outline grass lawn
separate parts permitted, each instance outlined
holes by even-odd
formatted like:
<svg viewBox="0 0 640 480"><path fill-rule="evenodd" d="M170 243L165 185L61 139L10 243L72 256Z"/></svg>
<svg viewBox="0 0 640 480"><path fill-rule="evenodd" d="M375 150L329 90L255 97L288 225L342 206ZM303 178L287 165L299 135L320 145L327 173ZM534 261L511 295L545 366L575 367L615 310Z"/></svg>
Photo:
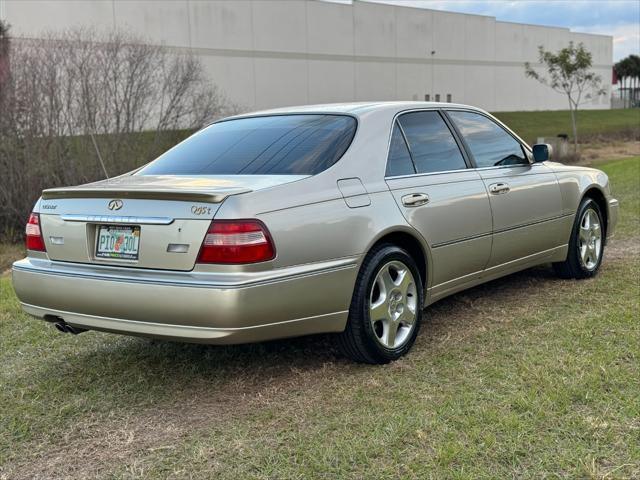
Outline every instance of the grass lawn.
<svg viewBox="0 0 640 480"><path fill-rule="evenodd" d="M11 268L11 265L15 259L20 258L24 256L26 252L23 243L16 244L6 243L0 242L0 276L6 271Z"/></svg>
<svg viewBox="0 0 640 480"><path fill-rule="evenodd" d="M427 309L427 320L411 354L396 363L380 367L353 364L334 355L330 337L313 337L237 347L213 347L156 342L92 332L75 337L57 334L52 327L21 314L7 275L0 279L0 479L43 478L243 478L408 478L423 479L532 478L640 479L640 256L640 157L598 165L609 173L615 195L622 202L618 237L609 245L601 273L589 281L561 281L547 268L531 269L448 298Z"/></svg>
<svg viewBox="0 0 640 480"><path fill-rule="evenodd" d="M493 114L502 121L526 141L531 144L535 143L537 137L554 137L560 134L566 134L572 137L571 117L569 111L537 111L533 112L498 112ZM582 140L599 136L618 135L624 133L640 139L640 109L613 110L579 110L578 115L578 137Z"/></svg>

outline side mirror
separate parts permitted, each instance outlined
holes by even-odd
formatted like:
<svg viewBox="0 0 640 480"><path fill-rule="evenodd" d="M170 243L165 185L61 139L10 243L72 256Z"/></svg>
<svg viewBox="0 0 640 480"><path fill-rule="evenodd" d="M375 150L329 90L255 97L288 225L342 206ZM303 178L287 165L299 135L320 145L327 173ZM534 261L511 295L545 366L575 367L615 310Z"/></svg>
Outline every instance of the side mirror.
<svg viewBox="0 0 640 480"><path fill-rule="evenodd" d="M535 162L543 162L551 159L553 147L549 144L537 144L533 146L533 156Z"/></svg>

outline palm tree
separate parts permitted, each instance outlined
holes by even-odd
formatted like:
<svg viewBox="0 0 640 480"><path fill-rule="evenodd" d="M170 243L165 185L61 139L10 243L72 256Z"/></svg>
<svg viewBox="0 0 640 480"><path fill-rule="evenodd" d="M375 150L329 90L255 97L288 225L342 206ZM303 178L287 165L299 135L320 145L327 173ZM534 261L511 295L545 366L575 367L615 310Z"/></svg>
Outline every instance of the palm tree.
<svg viewBox="0 0 640 480"><path fill-rule="evenodd" d="M621 86L621 91L624 101L624 107L630 107L636 105L638 99L640 76L640 56L636 55L629 55L629 56L621 60L614 65L614 69L617 76L620 80ZM629 102L627 106L627 97ZM627 95L625 95L625 91L627 91Z"/></svg>
<svg viewBox="0 0 640 480"><path fill-rule="evenodd" d="M639 101L639 97L640 69L640 56L631 54L628 58L629 60L629 65L630 75L633 80L633 92L632 96L634 105L638 105Z"/></svg>
<svg viewBox="0 0 640 480"><path fill-rule="evenodd" d="M625 85L625 80L628 76L628 62L626 58L617 62L614 66L615 73L619 80L620 84L620 91L623 102L623 108L626 108Z"/></svg>

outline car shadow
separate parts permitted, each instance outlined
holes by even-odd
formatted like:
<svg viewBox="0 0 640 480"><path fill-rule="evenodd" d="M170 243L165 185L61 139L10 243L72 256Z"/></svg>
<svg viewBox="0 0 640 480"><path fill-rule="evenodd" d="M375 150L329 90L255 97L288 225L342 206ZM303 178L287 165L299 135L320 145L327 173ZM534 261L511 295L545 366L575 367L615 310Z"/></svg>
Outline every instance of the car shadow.
<svg viewBox="0 0 640 480"><path fill-rule="evenodd" d="M128 390L120 386L134 377L141 388L183 390L198 386L214 385L218 387L242 380L244 388L257 387L287 376L293 372L313 372L326 369L327 365L345 371L376 368L368 365L358 365L340 356L334 346L333 335L318 335L243 345L219 346L177 343L93 332L88 332L76 337L69 337L68 342L79 342L78 351L70 358L62 353L49 360L38 374L48 378L51 374L60 377L61 381L82 377L82 384L90 383L107 388L116 384L123 393ZM547 283L560 282L549 268L538 267L502 278L448 297L427 308L422 329L415 347L417 352L446 335L455 336L470 316L482 317L469 311L479 302L499 305L507 299L523 299L525 293L535 294Z"/></svg>

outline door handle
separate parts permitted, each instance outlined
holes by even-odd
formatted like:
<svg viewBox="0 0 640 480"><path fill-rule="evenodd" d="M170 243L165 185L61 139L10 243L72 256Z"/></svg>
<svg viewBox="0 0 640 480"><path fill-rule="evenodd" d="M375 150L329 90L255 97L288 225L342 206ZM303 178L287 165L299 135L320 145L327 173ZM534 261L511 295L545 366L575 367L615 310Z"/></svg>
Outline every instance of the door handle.
<svg viewBox="0 0 640 480"><path fill-rule="evenodd" d="M497 183L489 185L489 189L490 193L495 195L500 194L505 194L509 192L510 188L508 184L504 183Z"/></svg>
<svg viewBox="0 0 640 480"><path fill-rule="evenodd" d="M415 193L411 194L405 195L402 198L402 205L409 207L414 207L424 205L429 202L429 195L422 193Z"/></svg>

